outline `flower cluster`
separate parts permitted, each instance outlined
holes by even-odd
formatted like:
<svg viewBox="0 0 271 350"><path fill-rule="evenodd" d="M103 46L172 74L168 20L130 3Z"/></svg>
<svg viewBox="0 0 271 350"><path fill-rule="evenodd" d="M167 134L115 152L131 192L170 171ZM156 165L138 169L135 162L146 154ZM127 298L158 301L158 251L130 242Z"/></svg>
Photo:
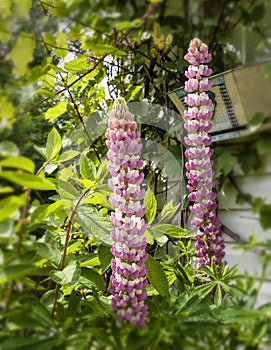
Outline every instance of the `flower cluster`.
<svg viewBox="0 0 271 350"><path fill-rule="evenodd" d="M185 152L187 160L186 164L187 188L189 191L188 199L194 204L189 207L192 214L191 225L195 228L196 242L195 246L200 265L211 265L213 261L217 265L221 265L224 255L224 243L219 225L219 219L216 213L217 209L216 194L213 190L216 184L214 180L213 160L211 158L213 151L210 147L212 141L209 132L212 126L210 121L213 115L213 104L207 92L211 86L211 82L208 78L213 71L206 65L211 59L211 55L208 51L208 46L199 39L195 38L191 42L187 53L184 57L190 65L184 75L189 79L185 83L185 90L189 93L185 98L185 102L188 106L184 113L185 122L184 127L188 133L184 140L188 147Z"/></svg>
<svg viewBox="0 0 271 350"><path fill-rule="evenodd" d="M111 293L113 297L112 302L112 306L118 315L121 322L126 322L131 325L142 327L145 325L145 320L147 313L147 306L144 302L147 296L144 288L147 283L146 274L148 269L143 265L147 259L146 246L146 240L143 236L147 226L142 216L145 214L145 209L140 200L144 197L145 191L139 187L144 178L144 174L138 170L143 166L143 161L140 157L139 153L142 147L139 139L140 133L136 132L137 124L124 99L119 97L115 101L109 116L108 123L108 128L106 134L108 151L107 156L110 163L108 168L112 177L109 181L109 185L113 192L109 202L116 209L111 215L111 221L114 226L114 230L111 234L113 245L111 251L114 256L112 260Z"/></svg>

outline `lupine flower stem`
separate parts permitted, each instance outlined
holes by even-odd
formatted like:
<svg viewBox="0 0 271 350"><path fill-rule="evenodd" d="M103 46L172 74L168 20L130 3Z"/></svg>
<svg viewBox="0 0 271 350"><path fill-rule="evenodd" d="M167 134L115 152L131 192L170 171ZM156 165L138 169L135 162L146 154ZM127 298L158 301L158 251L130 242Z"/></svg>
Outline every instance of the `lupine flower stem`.
<svg viewBox="0 0 271 350"><path fill-rule="evenodd" d="M189 192L188 198L193 204L189 207L192 214L191 224L194 230L196 238L196 242L195 247L198 258L199 266L212 264L221 265L224 257L224 242L222 238L222 232L220 229L220 222L216 213L217 209L216 196L214 189L216 183L213 179L214 175L213 162L211 158L213 151L210 147L212 140L209 132L212 127L211 120L213 113L213 104L207 92L211 86L211 81L207 78L211 75L212 71L206 64L211 60L211 55L208 51L208 46L199 39L195 37L191 42L187 53L184 57L190 65L184 75L189 79L185 83L185 89L188 93L184 101L188 106L184 113L185 122L184 127L188 133L184 140L188 147L184 153L187 159L186 166L187 188Z"/></svg>
<svg viewBox="0 0 271 350"><path fill-rule="evenodd" d="M126 323L133 326L144 327L147 313L147 305L144 304L147 295L144 289L147 283L146 274L148 269L143 265L147 259L146 246L146 240L143 236L147 226L142 216L145 214L145 209L140 200L144 197L145 191L139 187L144 178L144 174L138 170L143 166L143 161L140 157L139 153L142 147L140 140L140 133L136 131L137 124L124 99L119 97L114 103L108 119L108 128L106 134L108 151L107 156L110 163L108 167L111 177L108 184L113 191L110 202L115 209L111 214L111 221L114 226L114 230L111 234L113 245L111 251L114 256L112 260L111 292L112 296L112 307L117 314L121 323Z"/></svg>

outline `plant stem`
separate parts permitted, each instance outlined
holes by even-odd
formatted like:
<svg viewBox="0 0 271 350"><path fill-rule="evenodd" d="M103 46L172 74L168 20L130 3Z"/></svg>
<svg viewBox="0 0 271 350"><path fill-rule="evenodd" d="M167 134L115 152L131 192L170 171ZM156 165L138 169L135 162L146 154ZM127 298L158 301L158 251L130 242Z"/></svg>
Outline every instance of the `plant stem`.
<svg viewBox="0 0 271 350"><path fill-rule="evenodd" d="M91 189L86 189L81 195L77 201L71 213L71 215L67 225L66 232L65 240L64 244L62 257L61 260L59 267L59 271L63 270L65 265L65 261L67 253L68 244L72 227L74 217L79 206L81 202L84 197L90 190ZM56 284L55 291L55 295L53 304L51 312L52 317L54 314L57 302L59 290L60 290L60 284Z"/></svg>

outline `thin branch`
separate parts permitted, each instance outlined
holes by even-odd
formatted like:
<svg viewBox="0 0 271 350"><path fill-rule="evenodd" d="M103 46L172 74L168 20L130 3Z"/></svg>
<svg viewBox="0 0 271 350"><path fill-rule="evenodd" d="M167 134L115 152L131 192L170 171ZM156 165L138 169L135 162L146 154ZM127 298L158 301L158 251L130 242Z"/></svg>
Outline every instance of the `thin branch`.
<svg viewBox="0 0 271 350"><path fill-rule="evenodd" d="M84 77L96 69L98 65L102 62L107 55L104 55L101 59L96 62L89 70L81 75L74 81L69 84L62 89L55 92L54 95L55 96L56 96L66 91L74 85ZM51 99L50 97L46 97L37 102L33 105L28 108L25 108L23 112L17 114L13 117L9 119L19 118L23 116L27 113L34 109L45 102Z"/></svg>
<svg viewBox="0 0 271 350"><path fill-rule="evenodd" d="M90 190L91 189L86 189L81 195L78 199L74 208L72 211L70 218L67 225L64 245L63 252L61 260L59 267L59 271L61 271L64 269L66 256L67 254L68 243L69 241L73 223L73 220L77 210L81 202L85 196ZM59 290L60 290L60 284L56 284L54 301L52 306L51 315L53 316L54 314L57 302Z"/></svg>

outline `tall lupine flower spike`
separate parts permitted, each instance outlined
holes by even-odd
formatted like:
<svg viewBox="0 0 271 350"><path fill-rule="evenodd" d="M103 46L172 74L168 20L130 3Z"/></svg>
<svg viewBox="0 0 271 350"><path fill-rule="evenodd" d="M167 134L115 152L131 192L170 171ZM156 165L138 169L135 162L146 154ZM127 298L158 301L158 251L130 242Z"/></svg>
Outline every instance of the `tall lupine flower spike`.
<svg viewBox="0 0 271 350"><path fill-rule="evenodd" d="M185 152L187 160L186 164L187 188L189 191L188 199L194 203L190 206L190 210L193 216L191 223L195 232L196 240L195 246L198 258L199 266L215 264L220 265L224 257L224 242L222 238L222 233L218 216L216 214L217 207L216 198L216 194L213 190L216 184L213 178L214 174L212 157L213 151L210 147L212 141L209 132L212 126L211 121L213 114L213 104L207 92L211 86L211 81L207 78L211 75L212 71L206 64L212 59L211 55L208 51L208 46L199 39L195 38L191 42L187 53L184 57L186 61L190 64L184 75L189 79L185 83L185 89L188 93L184 101L188 106L184 113L185 122L184 127L188 133L184 140L188 147Z"/></svg>
<svg viewBox="0 0 271 350"><path fill-rule="evenodd" d="M114 256L112 260L111 292L112 296L112 307L119 317L120 323L127 323L139 327L144 327L147 313L147 306L144 302L147 296L144 288L147 283L146 274L148 269L143 265L147 259L146 246L146 240L143 236L147 226L142 216L145 214L145 209L140 200L144 197L145 191L139 187L144 178L144 174L138 170L143 166L143 161L140 157L139 153L143 147L140 141L140 133L136 132L137 124L124 99L119 97L114 103L108 119L108 128L106 134L108 151L107 156L110 163L108 167L111 177L108 184L113 191L110 201L115 210L111 215L111 221L114 226L114 230L111 234L113 245L111 251Z"/></svg>

